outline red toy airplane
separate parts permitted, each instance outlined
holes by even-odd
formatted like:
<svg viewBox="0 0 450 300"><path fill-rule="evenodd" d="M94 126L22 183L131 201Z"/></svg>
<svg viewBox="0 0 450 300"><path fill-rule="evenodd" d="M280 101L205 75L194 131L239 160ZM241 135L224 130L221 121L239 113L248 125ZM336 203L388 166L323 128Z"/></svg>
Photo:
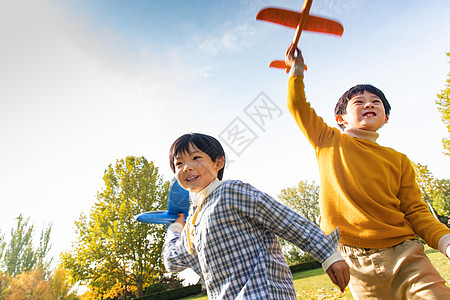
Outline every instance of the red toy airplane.
<svg viewBox="0 0 450 300"><path fill-rule="evenodd" d="M257 13L256 19L275 23L297 29L294 37L293 44L297 46L302 30L325 33L342 36L343 32L343 26L339 23L332 20L310 15L309 12L312 4L312 0L305 0L302 12L291 11L278 8L273 8L271 7L263 9ZM286 69L286 74L290 68L286 66L285 62L280 60L275 60L270 63L269 67L272 67ZM306 64L304 68L306 71Z"/></svg>

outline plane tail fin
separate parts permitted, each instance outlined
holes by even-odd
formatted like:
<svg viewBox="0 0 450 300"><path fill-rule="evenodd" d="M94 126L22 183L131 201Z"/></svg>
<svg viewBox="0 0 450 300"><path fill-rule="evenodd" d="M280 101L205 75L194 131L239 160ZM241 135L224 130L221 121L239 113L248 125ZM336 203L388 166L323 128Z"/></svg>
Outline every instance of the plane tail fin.
<svg viewBox="0 0 450 300"><path fill-rule="evenodd" d="M135 216L136 220L143 223L164 224L168 225L174 222L177 218L179 213L184 213L185 219L186 220L188 214L189 208L189 192L183 189L179 184L176 179L170 188L168 198L168 205L167 210L163 211L151 211L142 213Z"/></svg>

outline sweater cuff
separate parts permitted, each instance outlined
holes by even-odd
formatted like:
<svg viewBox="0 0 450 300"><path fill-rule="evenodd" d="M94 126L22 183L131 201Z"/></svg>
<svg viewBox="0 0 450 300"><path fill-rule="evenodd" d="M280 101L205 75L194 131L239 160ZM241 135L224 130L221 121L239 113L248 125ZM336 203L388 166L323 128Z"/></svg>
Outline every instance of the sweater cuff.
<svg viewBox="0 0 450 300"><path fill-rule="evenodd" d="M294 64L291 68L289 74L290 76L294 76L298 75L303 76L303 66L298 65Z"/></svg>
<svg viewBox="0 0 450 300"><path fill-rule="evenodd" d="M183 225L177 222L174 222L168 226L166 234L165 233L165 238L164 247L170 243L173 239L175 239L179 238L181 233L183 229Z"/></svg>
<svg viewBox="0 0 450 300"><path fill-rule="evenodd" d="M181 233L183 229L183 225L182 224L177 222L174 222L170 224L168 228L168 232L175 232L173 231Z"/></svg>
<svg viewBox="0 0 450 300"><path fill-rule="evenodd" d="M450 234L447 234L443 236L439 239L438 246L438 250L446 256L448 256L447 255L446 251L448 246L450 246Z"/></svg>
<svg viewBox="0 0 450 300"><path fill-rule="evenodd" d="M337 248L335 251L335 252L322 263L322 267L324 270L325 271L334 263L340 260L344 260L338 250Z"/></svg>

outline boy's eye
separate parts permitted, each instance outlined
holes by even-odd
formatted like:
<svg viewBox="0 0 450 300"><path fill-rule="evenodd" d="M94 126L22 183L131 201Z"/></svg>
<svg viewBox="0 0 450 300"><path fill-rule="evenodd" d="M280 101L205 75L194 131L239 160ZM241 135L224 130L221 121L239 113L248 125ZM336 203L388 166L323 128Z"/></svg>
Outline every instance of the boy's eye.
<svg viewBox="0 0 450 300"><path fill-rule="evenodd" d="M193 159L195 160L201 158L200 156L194 156Z"/></svg>

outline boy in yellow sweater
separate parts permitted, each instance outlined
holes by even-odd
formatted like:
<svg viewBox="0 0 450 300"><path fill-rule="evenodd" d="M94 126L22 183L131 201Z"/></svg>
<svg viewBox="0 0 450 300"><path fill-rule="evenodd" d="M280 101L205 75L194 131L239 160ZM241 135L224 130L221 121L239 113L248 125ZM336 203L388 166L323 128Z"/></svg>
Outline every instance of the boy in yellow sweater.
<svg viewBox="0 0 450 300"><path fill-rule="evenodd" d="M358 85L345 92L336 105L335 114L337 123L345 131L330 127L315 112L305 98L303 78L303 59L300 51L291 45L286 53L286 63L291 69L288 87L288 107L299 127L314 148L318 163L320 175L320 196L321 228L326 234L338 226L341 232L339 250L350 267L351 275L349 286L354 299L450 299L450 289L445 286L445 282L425 255L422 244L416 239L417 235L433 248L437 249L450 258L450 229L434 218L421 198L420 190L415 180L415 175L409 160L405 155L394 150L377 144L378 130L388 121L390 106L383 93L378 89L370 85Z"/></svg>

